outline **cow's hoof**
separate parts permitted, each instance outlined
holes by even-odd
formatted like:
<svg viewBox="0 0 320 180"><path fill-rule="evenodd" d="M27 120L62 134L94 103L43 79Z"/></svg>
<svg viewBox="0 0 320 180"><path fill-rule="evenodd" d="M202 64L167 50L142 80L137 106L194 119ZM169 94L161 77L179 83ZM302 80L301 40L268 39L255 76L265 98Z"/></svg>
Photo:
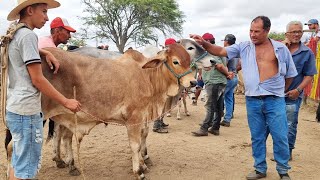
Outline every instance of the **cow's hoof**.
<svg viewBox="0 0 320 180"><path fill-rule="evenodd" d="M146 169L145 168L144 173L149 173L150 171L150 170L147 166Z"/></svg>
<svg viewBox="0 0 320 180"><path fill-rule="evenodd" d="M145 175L143 173L139 175L139 179L142 180L146 180Z"/></svg>
<svg viewBox="0 0 320 180"><path fill-rule="evenodd" d="M181 120L181 117L177 117L177 120Z"/></svg>
<svg viewBox="0 0 320 180"><path fill-rule="evenodd" d="M144 161L146 165L150 167L151 166L153 166L153 163L151 159L149 157L148 159L144 159L146 160Z"/></svg>
<svg viewBox="0 0 320 180"><path fill-rule="evenodd" d="M74 169L69 170L69 175L74 176L79 176L81 174L80 171L76 168L72 168Z"/></svg>
<svg viewBox="0 0 320 180"><path fill-rule="evenodd" d="M149 156L147 155L144 156L144 161L148 160L149 158Z"/></svg>
<svg viewBox="0 0 320 180"><path fill-rule="evenodd" d="M187 115L185 116L190 116L190 113L188 112L184 113Z"/></svg>
<svg viewBox="0 0 320 180"><path fill-rule="evenodd" d="M58 160L60 161L56 161L56 166L59 168L63 168L67 167L67 164L62 160Z"/></svg>
<svg viewBox="0 0 320 180"><path fill-rule="evenodd" d="M169 113L168 112L166 116L168 117L171 117L171 114Z"/></svg>

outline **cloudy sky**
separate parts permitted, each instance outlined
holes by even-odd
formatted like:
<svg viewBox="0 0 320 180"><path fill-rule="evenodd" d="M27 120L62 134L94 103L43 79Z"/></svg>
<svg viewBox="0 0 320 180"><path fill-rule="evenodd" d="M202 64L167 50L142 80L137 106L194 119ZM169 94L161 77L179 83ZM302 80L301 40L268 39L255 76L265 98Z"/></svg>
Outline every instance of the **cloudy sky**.
<svg viewBox="0 0 320 180"><path fill-rule="evenodd" d="M185 21L182 37L186 38L189 34L193 33L202 35L206 32L212 33L215 37L218 44L222 45L221 41L227 33L234 34L237 38L237 42L249 40L249 29L251 20L258 15L267 15L272 21L271 31L284 32L288 22L294 20L298 20L303 23L307 22L311 17L320 20L320 15L319 10L320 4L320 0L267 0L230 0L226 1L220 0L177 0L181 9L185 15ZM78 17L82 15L83 4L81 4L81 0L58 0L62 6L56 9L49 10L49 18L52 19L58 16L68 19L70 25L74 27L74 28L81 27L82 23ZM5 20L8 14L15 5L16 0L0 0L0 34L3 34L9 23ZM41 30L35 30L39 36L49 35L49 21ZM113 43L105 41L106 42L98 42L98 44L109 44L112 50L117 50ZM89 41L88 44L92 46L96 45L96 41ZM165 37L159 36L160 42L164 42ZM307 29L306 25L303 29ZM173 37L178 39L180 37Z"/></svg>

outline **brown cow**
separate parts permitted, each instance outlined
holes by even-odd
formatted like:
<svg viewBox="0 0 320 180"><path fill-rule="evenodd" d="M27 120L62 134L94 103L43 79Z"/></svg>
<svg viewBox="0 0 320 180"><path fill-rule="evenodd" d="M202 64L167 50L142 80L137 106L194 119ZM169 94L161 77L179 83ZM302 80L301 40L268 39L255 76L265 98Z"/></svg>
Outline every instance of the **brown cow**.
<svg viewBox="0 0 320 180"><path fill-rule="evenodd" d="M126 126L132 151L133 171L135 175L140 178L144 177L143 171L147 168L143 160L147 157L146 138L148 134L148 122L160 116L165 103L167 95L173 96L177 94L180 84L185 87L189 87L194 80L193 74L187 73L190 69L190 57L183 47L177 44L170 46L167 50L162 52L156 57L145 63L145 57L138 52L132 50L126 53L118 61L104 61L66 52L53 48L47 48L61 63L59 73L55 75L52 74L46 63L43 63L43 71L45 76L54 86L59 91L67 97L73 97L73 87L76 87L77 98L82 104L83 111L77 113L78 125L76 133L73 113L43 95L42 100L42 107L45 115L45 119L50 118L77 134L80 142L84 135L88 134L93 127L102 122L115 122ZM186 74L178 80L177 77L182 74ZM99 119L94 118L86 113L91 114ZM73 163L73 158L68 161Z"/></svg>
<svg viewBox="0 0 320 180"><path fill-rule="evenodd" d="M75 176L80 174L79 170L75 167L73 159L74 159L72 148L72 141L73 133L62 125L55 123L54 129L53 140L54 147L53 150L54 155L53 159L56 163L57 167L62 168L69 166L69 174ZM195 42L186 38L185 40L179 40L180 44L184 47L194 60L198 57L207 52ZM98 50L96 49L92 53L89 48L85 49L81 48L80 49L72 51L77 53L84 54L88 54L88 50L90 52L89 56L94 57L102 58L109 57L116 57L111 53L110 55L108 51ZM152 46L148 46L143 50L142 54L147 57L152 57L157 55L157 53L161 50L156 47ZM169 97L166 103L169 108L163 109L167 111L173 105L175 105L182 94L180 93L173 97L167 96ZM66 148L66 163L62 160L61 155L61 141L62 139ZM197 66L200 68L208 63L211 64L208 58L203 58L196 62ZM183 100L186 115L189 115L189 112L187 111L185 95L184 93ZM143 65L146 60L132 57L139 63ZM177 119L182 119L180 118L181 100L179 106L177 114ZM182 85L181 90L185 89ZM99 52L103 51L103 53ZM53 127L51 130L53 131Z"/></svg>

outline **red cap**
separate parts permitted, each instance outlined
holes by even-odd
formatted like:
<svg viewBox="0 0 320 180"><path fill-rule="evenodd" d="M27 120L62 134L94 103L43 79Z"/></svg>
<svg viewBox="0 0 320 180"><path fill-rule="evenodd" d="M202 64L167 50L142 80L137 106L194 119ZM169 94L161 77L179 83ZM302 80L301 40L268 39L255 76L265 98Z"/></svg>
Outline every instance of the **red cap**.
<svg viewBox="0 0 320 180"><path fill-rule="evenodd" d="M202 38L205 40L210 40L214 39L214 36L210 33L207 33L203 34Z"/></svg>
<svg viewBox="0 0 320 180"><path fill-rule="evenodd" d="M176 40L172 38L169 38L165 40L165 46L176 43Z"/></svg>
<svg viewBox="0 0 320 180"><path fill-rule="evenodd" d="M63 18L57 17L51 22L50 27L51 29L55 28L62 27L67 30L74 33L75 31L76 33L76 30L70 26L67 20Z"/></svg>

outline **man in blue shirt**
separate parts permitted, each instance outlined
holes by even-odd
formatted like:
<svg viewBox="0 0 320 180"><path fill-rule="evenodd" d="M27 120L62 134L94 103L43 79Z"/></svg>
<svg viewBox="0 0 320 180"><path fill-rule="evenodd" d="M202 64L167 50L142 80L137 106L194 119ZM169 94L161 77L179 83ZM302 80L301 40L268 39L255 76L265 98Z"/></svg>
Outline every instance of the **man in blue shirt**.
<svg viewBox="0 0 320 180"><path fill-rule="evenodd" d="M230 72L234 73L234 78L230 79L227 80L227 83L225 91L224 98L225 109L224 120L219 124L221 125L229 128L232 117L233 119L234 105L235 101L234 100L234 90L238 83L237 71L237 67L239 60L239 58L232 58L234 59L229 59L227 65L229 73ZM236 43L236 37L232 34L228 34L225 36L224 43L224 47L230 46Z"/></svg>
<svg viewBox="0 0 320 180"><path fill-rule="evenodd" d="M285 97L286 104L286 108L288 124L288 138L290 153L290 161L292 158L292 151L295 147L296 135L297 135L298 115L302 99L303 94L303 90L308 84L312 82L313 75L317 74L315 63L315 57L311 49L310 49L301 42L301 38L303 33L303 24L299 21L292 21L287 24L286 30L286 38L284 42L287 46L292 55L293 60L295 64L298 74L293 80L286 93L286 99Z"/></svg>
<svg viewBox="0 0 320 180"><path fill-rule="evenodd" d="M250 37L251 41L243 42L239 44L235 44L226 48L210 44L206 42L198 35L190 35L210 53L219 56L226 56L230 59L237 57L241 57L241 62L244 81L248 122L251 134L253 156L255 161L254 166L255 170L247 175L247 180L258 179L266 177L267 166L266 159L266 137L267 129L269 129L272 136L273 142L274 157L277 163L276 167L281 179L291 179L287 173L290 168L288 162L290 157L288 143L288 139L287 135L288 131L284 93L291 83L297 72L289 50L285 45L279 42L269 39L268 35L271 25L270 19L265 16L259 16L252 20L250 28Z"/></svg>

